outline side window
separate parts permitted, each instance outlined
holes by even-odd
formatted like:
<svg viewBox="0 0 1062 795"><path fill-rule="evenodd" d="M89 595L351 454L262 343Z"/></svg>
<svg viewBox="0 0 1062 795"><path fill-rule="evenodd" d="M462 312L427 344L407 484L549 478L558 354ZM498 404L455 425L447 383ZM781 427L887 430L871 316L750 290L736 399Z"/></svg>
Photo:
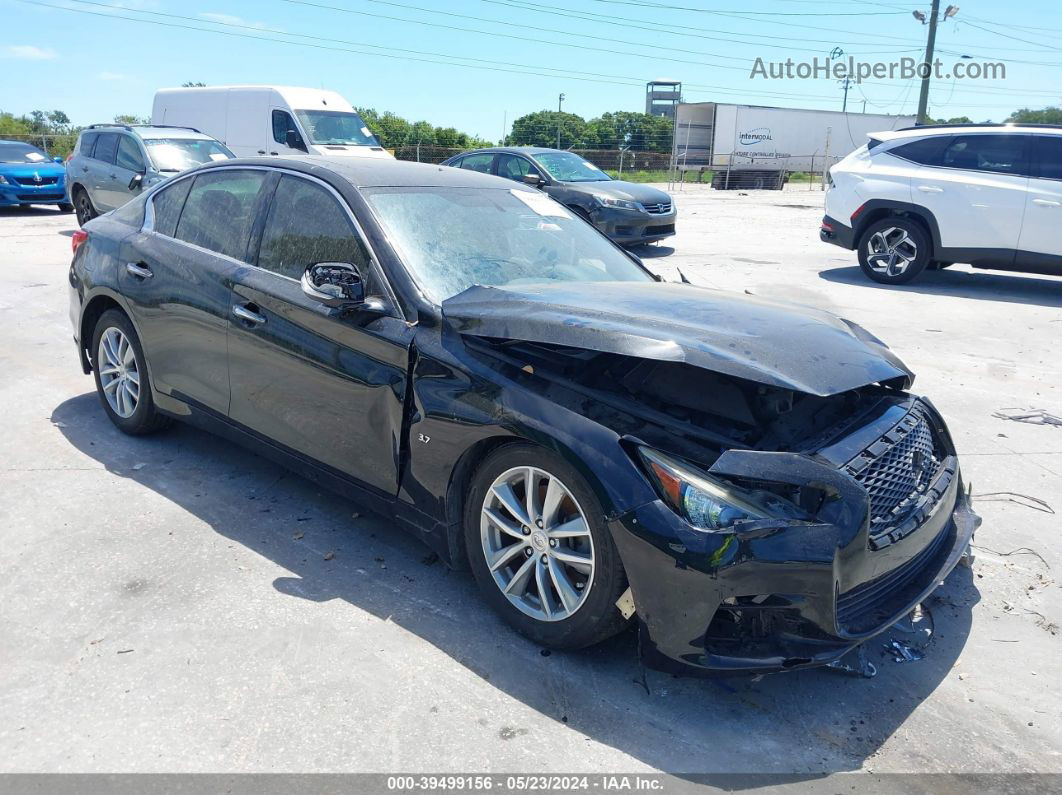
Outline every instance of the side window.
<svg viewBox="0 0 1062 795"><path fill-rule="evenodd" d="M139 145L130 135L120 135L120 140L117 151L115 162L116 166L136 172L141 172L145 170L144 160L140 150Z"/></svg>
<svg viewBox="0 0 1062 795"><path fill-rule="evenodd" d="M93 150L100 133L92 132L85 132L82 136L79 148L79 155L90 157L93 155Z"/></svg>
<svg viewBox="0 0 1062 795"><path fill-rule="evenodd" d="M902 145L888 151L889 154L923 165L936 166L942 165L942 157L945 147L951 140L951 136L945 135L938 135Z"/></svg>
<svg viewBox="0 0 1062 795"><path fill-rule="evenodd" d="M1047 179L1062 180L1062 136L1054 135L1040 135L1034 137L1039 167L1039 177Z"/></svg>
<svg viewBox="0 0 1062 795"><path fill-rule="evenodd" d="M459 167L465 169L485 173L490 173L492 161L495 155L489 154L478 154L466 156L460 162Z"/></svg>
<svg viewBox="0 0 1062 795"><path fill-rule="evenodd" d="M118 133L101 133L94 149L93 156L96 159L104 162L114 164L120 136Z"/></svg>
<svg viewBox="0 0 1062 795"><path fill-rule="evenodd" d="M497 175L521 182L526 174L533 174L540 176L539 170L529 161L525 158L508 154L500 154L498 158Z"/></svg>
<svg viewBox="0 0 1062 795"><path fill-rule="evenodd" d="M987 134L985 135L958 135L953 137L943 153L942 164L946 167L986 172L1025 175L1029 173L1025 151L1027 136L1012 134L1001 135Z"/></svg>
<svg viewBox="0 0 1062 795"><path fill-rule="evenodd" d="M285 111L279 110L272 110L272 121L273 137L275 142L286 145L286 135L288 130L298 131L291 115Z"/></svg>
<svg viewBox="0 0 1062 795"><path fill-rule="evenodd" d="M176 229L175 238L245 262L250 232L253 223L256 200L266 176L264 171L248 170L220 170L198 174L188 195Z"/></svg>
<svg viewBox="0 0 1062 795"><path fill-rule="evenodd" d="M343 208L332 194L320 185L298 177L284 175L279 182L264 226L258 258L258 266L283 276L298 280L309 265L321 262L343 262L355 264L365 274L370 262L368 252Z"/></svg>
<svg viewBox="0 0 1062 795"><path fill-rule="evenodd" d="M173 237L182 208L194 180L190 179L181 179L157 192L151 200L154 214L154 231L168 237Z"/></svg>

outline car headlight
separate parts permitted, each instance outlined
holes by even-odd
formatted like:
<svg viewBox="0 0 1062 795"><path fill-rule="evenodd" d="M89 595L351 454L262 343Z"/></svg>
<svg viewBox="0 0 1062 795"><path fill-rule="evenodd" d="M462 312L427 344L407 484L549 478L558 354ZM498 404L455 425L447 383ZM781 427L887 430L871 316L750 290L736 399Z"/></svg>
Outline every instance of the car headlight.
<svg viewBox="0 0 1062 795"><path fill-rule="evenodd" d="M6 178L2 175L0 175L0 185L5 185L10 184Z"/></svg>
<svg viewBox="0 0 1062 795"><path fill-rule="evenodd" d="M673 510L695 527L710 531L723 530L745 522L768 518L809 519L808 515L796 505L777 495L761 490L749 490L713 477L693 466L649 448L639 447L638 451L660 494Z"/></svg>
<svg viewBox="0 0 1062 795"><path fill-rule="evenodd" d="M602 194L593 194L593 198L603 207L607 207L632 210L637 211L642 211L644 207L639 203L634 201L621 199Z"/></svg>

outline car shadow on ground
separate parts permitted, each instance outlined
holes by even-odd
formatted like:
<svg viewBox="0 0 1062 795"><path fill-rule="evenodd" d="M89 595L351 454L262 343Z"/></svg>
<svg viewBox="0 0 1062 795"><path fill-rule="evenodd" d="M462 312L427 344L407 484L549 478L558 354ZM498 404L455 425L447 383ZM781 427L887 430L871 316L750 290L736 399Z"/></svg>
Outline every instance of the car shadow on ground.
<svg viewBox="0 0 1062 795"><path fill-rule="evenodd" d="M827 281L877 289L912 292L999 302L1033 304L1052 307L1062 307L1062 279L1056 279L1019 274L949 268L943 270L923 272L909 284L893 286L877 284L866 277L858 266L846 266L820 271L819 276Z"/></svg>
<svg viewBox="0 0 1062 795"><path fill-rule="evenodd" d="M630 252L644 260L670 256L676 250L672 247L664 245L642 244L630 247Z"/></svg>
<svg viewBox="0 0 1062 795"><path fill-rule="evenodd" d="M24 205L19 207L0 207L0 217L8 216L37 217L52 215L69 215L73 218L73 212L61 212L56 205Z"/></svg>
<svg viewBox="0 0 1062 795"><path fill-rule="evenodd" d="M113 473L151 489L224 536L286 569L291 575L262 580L259 587L318 604L338 599L410 631L509 696L578 732L582 738L611 746L655 768L685 776L709 773L776 773L794 781L861 768L951 671L965 644L978 594L969 569L959 567L927 603L936 629L922 661L898 664L882 652L891 632L868 644L868 656L878 667L878 676L868 679L827 670L798 671L760 678L681 679L643 669L637 661L635 632L627 632L596 647L577 653L548 653L509 630L484 604L469 573L447 571L421 543L392 526L387 518L356 514L358 507L265 460L184 424L150 437L125 437L105 417L94 392L67 400L53 410L51 420L72 445ZM494 726L502 739L529 732L523 726ZM917 760L937 738L911 738ZM941 733L962 720L943 710ZM357 689L356 671L351 671L351 687Z"/></svg>

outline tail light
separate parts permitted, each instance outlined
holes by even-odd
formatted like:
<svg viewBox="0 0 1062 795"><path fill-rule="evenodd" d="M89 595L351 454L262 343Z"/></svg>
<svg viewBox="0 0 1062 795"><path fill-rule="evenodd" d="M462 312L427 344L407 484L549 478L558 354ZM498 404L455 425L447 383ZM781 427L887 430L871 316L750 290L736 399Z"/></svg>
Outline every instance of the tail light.
<svg viewBox="0 0 1062 795"><path fill-rule="evenodd" d="M866 206L865 202L859 206L850 216L850 220L854 222L858 217L864 210Z"/></svg>
<svg viewBox="0 0 1062 795"><path fill-rule="evenodd" d="M72 251L75 255L82 244L84 244L88 239L88 232L83 229L79 229L73 232L71 240Z"/></svg>

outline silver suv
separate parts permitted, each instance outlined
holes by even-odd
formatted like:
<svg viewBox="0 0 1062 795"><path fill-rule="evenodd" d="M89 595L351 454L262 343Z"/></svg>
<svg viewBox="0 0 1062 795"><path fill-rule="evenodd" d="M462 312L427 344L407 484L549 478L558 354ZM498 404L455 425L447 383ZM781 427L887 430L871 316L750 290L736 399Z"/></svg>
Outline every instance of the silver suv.
<svg viewBox="0 0 1062 795"><path fill-rule="evenodd" d="M65 164L69 194L80 225L103 213L117 208L153 185L182 171L207 162L235 158L234 154L220 142L192 128L157 125L94 124L82 130L73 152Z"/></svg>

